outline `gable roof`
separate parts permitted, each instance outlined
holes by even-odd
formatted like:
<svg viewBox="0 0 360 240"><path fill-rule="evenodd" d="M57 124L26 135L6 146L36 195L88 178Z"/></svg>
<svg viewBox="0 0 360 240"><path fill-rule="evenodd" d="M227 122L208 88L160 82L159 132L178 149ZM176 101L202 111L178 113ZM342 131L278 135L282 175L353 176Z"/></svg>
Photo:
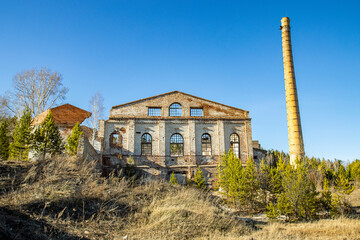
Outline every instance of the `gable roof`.
<svg viewBox="0 0 360 240"><path fill-rule="evenodd" d="M234 107L220 103L206 99L189 94L179 91L173 91L169 92L157 95L151 97L145 98L130 102L114 106L111 109L119 108L134 104L145 101L160 97L167 96L165 95L170 95L178 93L195 98L205 101L220 105L234 109L246 112L250 112L249 111Z"/></svg>
<svg viewBox="0 0 360 240"><path fill-rule="evenodd" d="M33 124L34 124L38 125L42 123L48 114L51 109L51 113L52 112L55 124L59 124L72 126L76 124L78 122L81 124L84 120L92 115L93 114L89 112L80 108L74 106L70 104L65 104L57 107L51 108L45 111L34 118Z"/></svg>

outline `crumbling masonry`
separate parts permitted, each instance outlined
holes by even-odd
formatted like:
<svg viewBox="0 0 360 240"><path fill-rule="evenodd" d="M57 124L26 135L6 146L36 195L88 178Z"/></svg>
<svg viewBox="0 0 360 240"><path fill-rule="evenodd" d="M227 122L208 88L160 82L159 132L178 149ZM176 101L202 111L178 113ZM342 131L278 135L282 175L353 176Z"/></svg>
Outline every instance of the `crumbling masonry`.
<svg viewBox="0 0 360 240"><path fill-rule="evenodd" d="M212 184L221 155L232 149L244 164L249 157L253 157L253 147L251 125L251 120L247 111L208 100L178 91L163 94L112 107L108 121L100 121L98 136L103 139L102 150L102 163L105 168L120 168L125 166L131 156L137 168L142 170L146 174L150 176L168 177L170 173L174 172L180 182L184 182L187 178L192 178L198 166L203 169L208 185Z"/></svg>

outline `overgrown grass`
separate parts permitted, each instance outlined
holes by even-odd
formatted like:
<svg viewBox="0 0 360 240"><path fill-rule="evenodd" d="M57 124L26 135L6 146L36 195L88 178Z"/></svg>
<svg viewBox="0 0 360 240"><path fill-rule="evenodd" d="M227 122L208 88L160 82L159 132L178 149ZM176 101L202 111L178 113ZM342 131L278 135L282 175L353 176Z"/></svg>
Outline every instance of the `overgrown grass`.
<svg viewBox="0 0 360 240"><path fill-rule="evenodd" d="M222 210L220 200L209 193L195 188L190 188L178 185L175 186L163 181L136 182L112 175L108 178L102 178L92 163L72 158L59 157L40 162L23 164L4 162L0 163L0 182L2 191L0 193L0 239L122 239L127 236L127 239L276 239L337 239L358 239L360 235L360 225L359 220L342 218L334 220L322 220L311 223L286 224L280 223L252 226L240 220L234 215Z"/></svg>

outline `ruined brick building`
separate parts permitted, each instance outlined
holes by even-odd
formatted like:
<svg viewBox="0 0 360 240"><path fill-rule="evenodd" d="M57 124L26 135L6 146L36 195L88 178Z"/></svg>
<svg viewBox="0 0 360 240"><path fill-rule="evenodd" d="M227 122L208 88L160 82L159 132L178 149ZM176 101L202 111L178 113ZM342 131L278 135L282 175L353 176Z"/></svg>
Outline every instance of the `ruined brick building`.
<svg viewBox="0 0 360 240"><path fill-rule="evenodd" d="M198 166L202 168L209 184L212 183L220 157L231 148L244 164L248 157L254 157L251 124L248 111L229 106L178 91L163 94L115 106L111 108L109 119L105 121L100 121L99 126L98 137L102 138L102 163L104 167L124 167L131 156L137 168L152 176L168 177L171 172L175 173L180 182L192 177ZM256 151L261 154L260 148Z"/></svg>
<svg viewBox="0 0 360 240"><path fill-rule="evenodd" d="M60 134L63 138L63 142L66 143L67 138L71 133L74 126L78 123L80 124L84 122L84 120L90 117L91 113L87 111L77 107L70 104L66 104L48 109L37 116L33 120L33 125L36 126L41 125L50 111L52 112L53 117L55 125L58 127ZM85 159L99 161L100 157L99 155L90 143L88 139L91 139L93 133L92 129L86 126L81 125L81 129L83 133L79 141L78 156ZM37 159L36 155L34 151L30 151L29 156L29 160L35 160Z"/></svg>

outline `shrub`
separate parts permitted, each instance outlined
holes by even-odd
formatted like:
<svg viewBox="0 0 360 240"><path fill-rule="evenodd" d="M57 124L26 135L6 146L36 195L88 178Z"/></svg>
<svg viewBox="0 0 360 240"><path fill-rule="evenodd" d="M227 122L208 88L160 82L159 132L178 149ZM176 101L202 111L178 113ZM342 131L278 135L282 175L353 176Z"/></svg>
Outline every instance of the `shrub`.
<svg viewBox="0 0 360 240"><path fill-rule="evenodd" d="M259 185L257 175L257 173L254 162L250 157L248 160L244 169L242 166L241 160L236 157L230 149L228 154L222 156L220 163L218 167L218 180L217 184L220 189L220 193L225 197L225 201L235 207L252 212L256 210L257 206L256 202L259 195Z"/></svg>
<svg viewBox="0 0 360 240"><path fill-rule="evenodd" d="M177 185L178 183L176 176L174 172L172 172L170 176L170 183L173 185Z"/></svg>
<svg viewBox="0 0 360 240"><path fill-rule="evenodd" d="M286 216L288 220L293 221L305 219L305 220L309 220L314 218L318 209L318 204L317 197L318 193L316 190L314 182L310 179L308 171L309 170L309 166L303 163L297 162L296 168L289 164L286 166L285 170L282 174L282 185L283 191L277 196L276 207L278 209L279 213ZM269 215L271 215L273 211L269 205Z"/></svg>
<svg viewBox="0 0 360 240"><path fill-rule="evenodd" d="M68 151L70 155L76 155L77 153L78 146L80 137L83 133L81 130L79 122L78 121L74 127L73 127L71 135L68 136L67 141L67 145L65 146Z"/></svg>
<svg viewBox="0 0 360 240"><path fill-rule="evenodd" d="M206 183L205 185L206 180L203 173L202 169L199 167L198 167L194 176L194 182L198 188L205 189L206 187Z"/></svg>

